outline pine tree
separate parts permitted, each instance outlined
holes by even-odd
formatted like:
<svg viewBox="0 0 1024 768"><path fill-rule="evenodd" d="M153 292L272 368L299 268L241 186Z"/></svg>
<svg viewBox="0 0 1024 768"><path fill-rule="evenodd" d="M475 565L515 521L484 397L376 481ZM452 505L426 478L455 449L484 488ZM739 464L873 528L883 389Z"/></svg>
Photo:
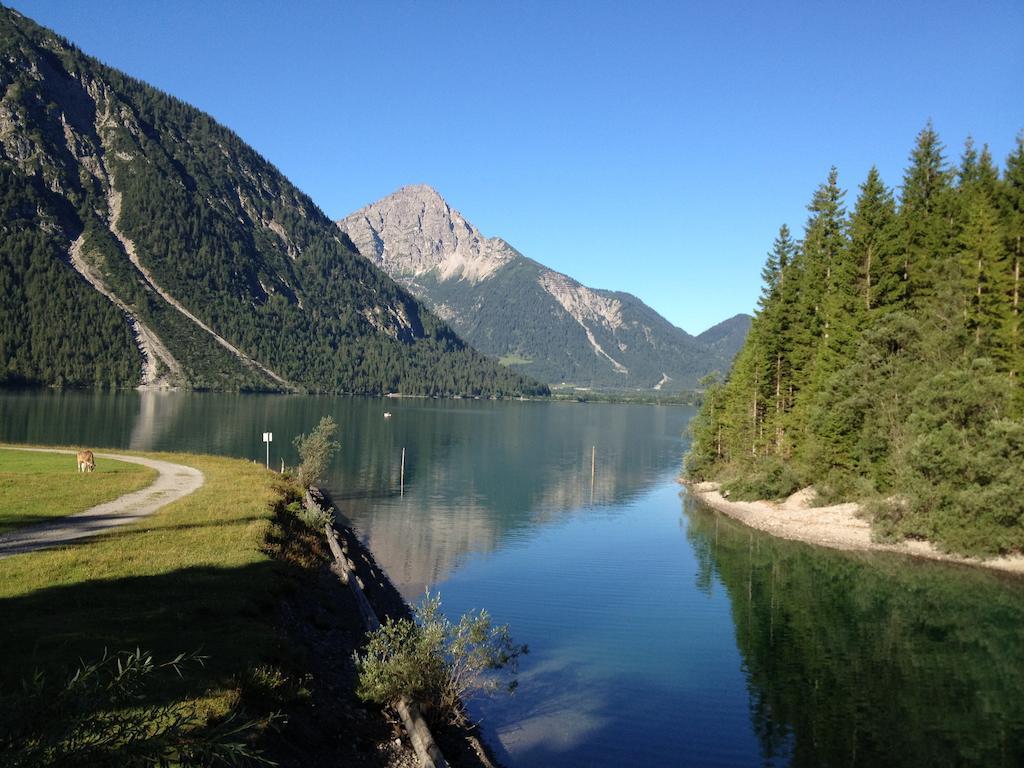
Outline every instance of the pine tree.
<svg viewBox="0 0 1024 768"><path fill-rule="evenodd" d="M972 137L968 137L965 143L965 147L958 172L958 188L962 190L971 189L981 191L992 200L996 199L999 177L998 172L993 163L990 151L987 145L983 145L980 155L975 148Z"/></svg>
<svg viewBox="0 0 1024 768"><path fill-rule="evenodd" d="M860 187L860 193L850 223L850 256L857 269L858 294L861 298L865 312L877 311L882 312L900 307L902 295L902 265L899 259L899 250L895 201L892 193L883 183L876 167L872 166L865 181Z"/></svg>
<svg viewBox="0 0 1024 768"><path fill-rule="evenodd" d="M846 230L847 224L843 199L845 192L838 187L838 171L833 166L826 182L817 189L808 208L811 214L808 220L798 262L800 267L795 323L794 327L793 384L799 399L793 411L790 431L803 432L807 425L807 407L824 382L839 366L836 329L840 281L846 276L842 258L847 250Z"/></svg>
<svg viewBox="0 0 1024 768"><path fill-rule="evenodd" d="M949 204L948 194L951 188L951 172L947 169L942 145L930 121L919 134L910 158L911 164L905 173L899 209L900 230L902 237L901 248L903 256L903 295L898 298L909 306L918 307L936 303L936 294L949 272L948 245L949 237L948 226L943 217Z"/></svg>
<svg viewBox="0 0 1024 768"><path fill-rule="evenodd" d="M792 371L791 361L792 343L791 326L795 310L794 260L797 250L787 225L783 223L768 255L762 274L763 284L757 321L763 328L763 344L768 373L765 383L766 399L770 404L766 409L766 421L770 426L769 433L774 436L773 443L767 446L768 452L782 455L786 453L784 416L791 406L790 398Z"/></svg>
<svg viewBox="0 0 1024 768"><path fill-rule="evenodd" d="M965 191L968 196L966 218L959 239L963 320L974 341L978 354L995 357L1005 363L1004 349L1000 348L999 336L1005 325L1009 307L1005 297L1000 290L1000 277L1004 274L1006 261L997 221L997 211L988 197L979 189Z"/></svg>
<svg viewBox="0 0 1024 768"><path fill-rule="evenodd" d="M786 267L792 262L796 247L787 225L783 224L780 228L779 233L773 242L773 247L767 257L765 265L762 269L762 290L758 302L759 308L763 311L774 297L780 292L784 284Z"/></svg>
<svg viewBox="0 0 1024 768"><path fill-rule="evenodd" d="M704 477L717 477L736 498L777 498L810 481L825 497L872 499L876 525L887 535L924 536L950 548L970 553L1019 552L1024 548L1024 487L1019 467L1024 453L1020 272L1024 237L1024 133L1001 179L985 147L979 153L969 140L955 175L946 168L938 140L930 125L921 134L905 175L900 208L873 168L863 185L848 226L834 169L812 198L804 240L796 247L783 227L762 270L764 284L749 337L726 384L716 391L696 423L694 450Z"/></svg>
<svg viewBox="0 0 1024 768"><path fill-rule="evenodd" d="M1007 158L1000 197L1000 205L1004 227L1004 245L1008 255L1007 268L1000 281L1008 307L1005 326L1001 338L1007 350L1007 362L1011 376L1020 380L1024 371L1024 326L1021 321L1024 310L1024 297L1022 293L1021 278L1024 265L1024 131L1017 138L1017 149ZM1018 390L1024 388L1024 384L1020 384Z"/></svg>

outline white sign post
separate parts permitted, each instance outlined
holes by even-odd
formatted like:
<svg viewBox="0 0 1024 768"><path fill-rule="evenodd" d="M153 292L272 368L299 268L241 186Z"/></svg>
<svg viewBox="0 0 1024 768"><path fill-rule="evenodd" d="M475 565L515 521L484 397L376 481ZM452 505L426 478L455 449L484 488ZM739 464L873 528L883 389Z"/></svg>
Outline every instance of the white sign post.
<svg viewBox="0 0 1024 768"><path fill-rule="evenodd" d="M263 441L266 445L266 466L269 471L269 446L273 439L273 435L272 432L263 432Z"/></svg>

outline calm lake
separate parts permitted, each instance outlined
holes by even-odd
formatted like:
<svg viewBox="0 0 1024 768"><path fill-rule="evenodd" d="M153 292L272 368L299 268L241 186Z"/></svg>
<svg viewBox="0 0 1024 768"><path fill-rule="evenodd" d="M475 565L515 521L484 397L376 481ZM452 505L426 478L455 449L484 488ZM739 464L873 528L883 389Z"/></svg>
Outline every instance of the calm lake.
<svg viewBox="0 0 1024 768"><path fill-rule="evenodd" d="M262 432L273 431L270 465L297 461L290 441L329 413L341 424L343 446L327 484L339 507L411 603L428 587L441 592L448 615L483 607L531 648L520 669L518 692L473 704L490 741L508 766L1024 765L1024 583L1001 575L891 556L839 553L773 539L744 528L689 499L676 482L691 409L679 407L164 393L91 394L0 392L0 441L218 453L265 461ZM404 490L401 481L402 448L406 451Z"/></svg>

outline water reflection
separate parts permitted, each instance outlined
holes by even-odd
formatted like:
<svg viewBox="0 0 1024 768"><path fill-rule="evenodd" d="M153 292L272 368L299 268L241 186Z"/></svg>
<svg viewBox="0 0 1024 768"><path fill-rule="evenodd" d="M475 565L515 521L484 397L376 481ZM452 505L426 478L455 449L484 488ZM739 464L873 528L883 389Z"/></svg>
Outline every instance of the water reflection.
<svg viewBox="0 0 1024 768"><path fill-rule="evenodd" d="M333 473L328 486L344 515L364 537L406 598L416 599L427 585L440 583L471 553L488 553L542 525L588 506L619 506L647 489L652 479L678 464L679 436L690 414L686 409L550 403L471 403L416 407L404 403L382 429L367 430L375 441L345 455L340 472ZM407 450L405 496L398 495L402 446ZM592 485L591 454L596 456Z"/></svg>
<svg viewBox="0 0 1024 768"><path fill-rule="evenodd" d="M587 506L618 506L645 489L653 478L679 465L680 439L691 409L597 404L422 400L173 392L86 393L82 392L0 392L0 441L70 444L142 450L207 452L265 461L262 432L272 430L271 467L298 462L292 440L329 414L339 423L342 447L325 482L342 512L366 540L406 596L415 599L426 585L439 583L470 554L492 552L505 540ZM401 495L401 455L406 450L405 493Z"/></svg>
<svg viewBox="0 0 1024 768"><path fill-rule="evenodd" d="M842 554L758 535L687 499L687 535L698 558L697 586L708 593L720 582L731 599L736 641L743 658L749 687L751 718L766 760L780 759L792 765L935 766L955 765L1024 766L1024 587L1006 577L884 555Z"/></svg>

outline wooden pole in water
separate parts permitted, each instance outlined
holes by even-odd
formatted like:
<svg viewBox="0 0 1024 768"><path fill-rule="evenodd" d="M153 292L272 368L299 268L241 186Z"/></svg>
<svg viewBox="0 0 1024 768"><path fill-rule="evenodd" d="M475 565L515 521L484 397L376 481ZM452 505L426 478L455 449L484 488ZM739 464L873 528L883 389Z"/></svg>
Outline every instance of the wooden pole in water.
<svg viewBox="0 0 1024 768"><path fill-rule="evenodd" d="M401 465L400 480L400 493L401 497L404 497L404 473L405 469L406 449L404 446L402 449Z"/></svg>
<svg viewBox="0 0 1024 768"><path fill-rule="evenodd" d="M596 461L596 446L592 446L591 480L591 494L590 503L593 504L594 500L595 479Z"/></svg>

